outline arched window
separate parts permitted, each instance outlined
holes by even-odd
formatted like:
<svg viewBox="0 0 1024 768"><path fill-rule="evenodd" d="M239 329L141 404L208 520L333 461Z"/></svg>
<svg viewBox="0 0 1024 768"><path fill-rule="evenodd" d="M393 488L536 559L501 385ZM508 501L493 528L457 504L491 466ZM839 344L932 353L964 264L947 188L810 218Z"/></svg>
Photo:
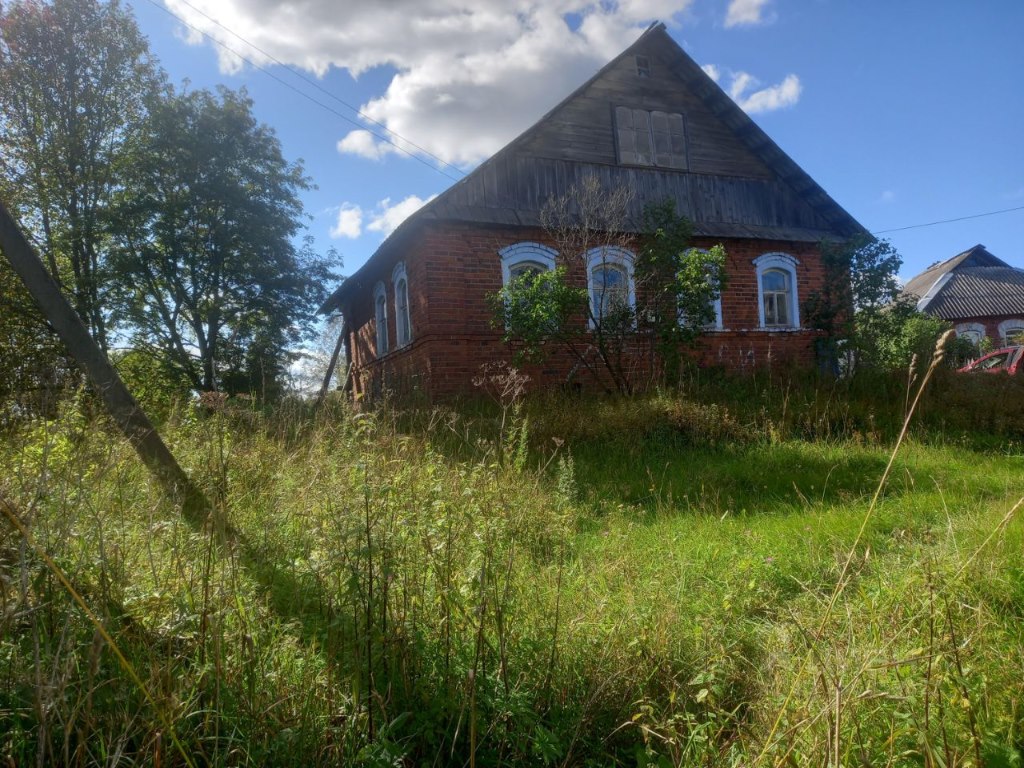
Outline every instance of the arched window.
<svg viewBox="0 0 1024 768"><path fill-rule="evenodd" d="M769 253L761 256L754 260L757 273L760 327L769 330L795 329L800 327L796 266L798 262L794 257L781 253Z"/></svg>
<svg viewBox="0 0 1024 768"><path fill-rule="evenodd" d="M404 262L399 262L394 268L392 275L392 280L394 292L394 301L396 320L396 348L400 348L410 343L412 339L412 332L409 301L408 279Z"/></svg>
<svg viewBox="0 0 1024 768"><path fill-rule="evenodd" d="M955 329L958 337L967 339L974 344L980 344L982 340L986 337L986 329L984 325L980 323L963 323L957 325Z"/></svg>
<svg viewBox="0 0 1024 768"><path fill-rule="evenodd" d="M605 246L592 249L586 253L588 288L591 312L594 320L599 321L617 310L628 308L632 309L635 305L633 278L634 255L626 249L610 246Z"/></svg>
<svg viewBox="0 0 1024 768"><path fill-rule="evenodd" d="M1000 337L1005 344L1017 344L1024 343L1024 319L1018 318L1012 318L1003 321L999 324L998 329Z"/></svg>
<svg viewBox="0 0 1024 768"><path fill-rule="evenodd" d="M502 268L503 285L507 285L516 278L528 273L537 274L554 269L557 253L554 249L534 242L521 242L502 248L499 252Z"/></svg>
<svg viewBox="0 0 1024 768"><path fill-rule="evenodd" d="M721 292L720 291L718 297L711 301L710 304L714 313L713 318L704 327L705 330L722 330L724 327ZM706 265L706 269L709 279L716 277L712 273L712 265ZM681 326L686 325L686 315L680 312L679 322ZM698 253L708 253L707 249L699 248L689 249ZM718 270L716 264L714 268L717 273ZM717 276L720 280L720 275Z"/></svg>
<svg viewBox="0 0 1024 768"><path fill-rule="evenodd" d="M383 282L378 282L374 290L375 323L376 329L376 349L377 357L381 357L387 354L388 348L387 309L386 292L385 287Z"/></svg>

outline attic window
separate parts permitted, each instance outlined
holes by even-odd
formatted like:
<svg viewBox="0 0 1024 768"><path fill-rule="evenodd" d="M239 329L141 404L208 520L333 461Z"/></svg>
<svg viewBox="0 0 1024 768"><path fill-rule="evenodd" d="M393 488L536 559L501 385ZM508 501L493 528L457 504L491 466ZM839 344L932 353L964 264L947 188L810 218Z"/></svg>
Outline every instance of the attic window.
<svg viewBox="0 0 1024 768"><path fill-rule="evenodd" d="M651 76L650 61L647 56L637 55L635 58L638 77L644 78L648 78Z"/></svg>
<svg viewBox="0 0 1024 768"><path fill-rule="evenodd" d="M625 165L654 166L686 170L685 133L682 114L657 111L649 111L620 106L615 108L615 120L619 163Z"/></svg>

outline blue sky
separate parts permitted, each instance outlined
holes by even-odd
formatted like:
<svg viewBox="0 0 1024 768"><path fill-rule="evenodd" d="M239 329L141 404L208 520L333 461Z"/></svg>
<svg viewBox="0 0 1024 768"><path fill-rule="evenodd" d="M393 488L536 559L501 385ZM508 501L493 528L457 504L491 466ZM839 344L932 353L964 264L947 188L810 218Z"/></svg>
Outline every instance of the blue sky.
<svg viewBox="0 0 1024 768"><path fill-rule="evenodd" d="M173 82L199 87L247 87L259 119L276 129L289 159L301 158L318 189L305 195L311 233L322 251L333 244L343 256L345 274L358 269L402 218L509 141L635 39L652 20L665 21L671 34L834 199L873 232L1013 208L1020 210L959 222L886 233L904 258L903 278L980 242L1013 265L1024 267L1024 11L1021 0L860 2L829 0L347 0L129 0L140 26ZM381 125L399 134L394 140L420 159L415 159L367 133L387 134ZM451 165L444 165L403 142L403 138ZM354 111L360 109L382 125L367 123Z"/></svg>

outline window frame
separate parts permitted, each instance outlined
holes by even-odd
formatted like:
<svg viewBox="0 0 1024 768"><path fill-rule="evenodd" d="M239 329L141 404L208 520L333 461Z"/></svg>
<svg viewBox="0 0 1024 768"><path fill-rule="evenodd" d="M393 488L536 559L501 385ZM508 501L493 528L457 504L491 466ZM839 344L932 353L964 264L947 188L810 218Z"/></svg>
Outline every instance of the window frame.
<svg viewBox="0 0 1024 768"><path fill-rule="evenodd" d="M502 276L502 286L508 286L512 280L512 271L517 265L528 262L538 264L544 267L546 271L552 271L556 268L557 251L551 247L532 241L523 241L504 247L498 251L501 262Z"/></svg>
<svg viewBox="0 0 1024 768"><path fill-rule="evenodd" d="M1009 333L1020 331L1024 331L1024 318L1009 318L1000 322L997 329L999 334L1000 340L1003 345L1020 344L1024 344L1024 338L1011 341L1008 337Z"/></svg>
<svg viewBox="0 0 1024 768"><path fill-rule="evenodd" d="M987 330L984 324L973 322L956 324L955 329L958 338L966 338L975 344L979 344L987 337ZM978 339L972 338L973 334L978 334Z"/></svg>
<svg viewBox="0 0 1024 768"><path fill-rule="evenodd" d="M395 350L400 349L410 344L413 339L413 328L411 322L411 314L409 298L409 283L404 262L400 262L395 265L392 274L392 288L394 299L396 330ZM405 287L405 298L404 315L400 300L399 285L403 283ZM405 337L403 340L403 319L405 328Z"/></svg>
<svg viewBox="0 0 1024 768"><path fill-rule="evenodd" d="M780 332L801 330L801 323L799 311L799 282L797 274L797 269L799 262L796 258L788 254L780 252L765 253L752 261L755 266L758 295L758 307L759 329L771 332ZM790 319L790 325L767 325L765 314L765 293L763 280L766 273L772 271L780 271L788 274L790 286L788 307Z"/></svg>
<svg viewBox="0 0 1024 768"><path fill-rule="evenodd" d="M389 351L389 338L387 316L387 292L383 281L378 281L374 288L373 299L375 326L375 336L376 358L381 358L387 355Z"/></svg>
<svg viewBox="0 0 1024 768"><path fill-rule="evenodd" d="M688 170L687 135L686 117L680 112L670 112L638 108L620 104L612 106L612 118L616 149L616 160L618 165L648 168L659 168L684 171ZM639 133L633 124L627 127L621 125L621 110L629 110L631 122L635 121L636 113L646 114L647 140L649 144L649 151L650 162L639 162L639 150L635 147L630 153L633 159L624 159L621 132L630 131L635 134ZM655 136L654 122L656 114L665 116L669 140L669 151L667 155L669 162L658 162L657 142ZM678 134L681 143L679 154L672 152L672 118L678 118L680 130Z"/></svg>
<svg viewBox="0 0 1024 768"><path fill-rule="evenodd" d="M588 320L588 327L592 330L597 327L595 319L600 320L601 316L595 309L594 300L595 296L594 292L595 288L593 274L595 268L601 266L613 266L621 268L626 273L627 305L635 311L636 303L634 277L635 254L627 249L616 246L598 246L589 250L584 254L586 267L587 289L589 313Z"/></svg>
<svg viewBox="0 0 1024 768"><path fill-rule="evenodd" d="M701 331L725 331L722 304L722 293L720 289L718 297L711 302L714 310L715 316L713 321L701 327ZM694 247L687 250L705 254L711 252L707 249ZM685 313L680 313L679 324L682 328L685 322Z"/></svg>

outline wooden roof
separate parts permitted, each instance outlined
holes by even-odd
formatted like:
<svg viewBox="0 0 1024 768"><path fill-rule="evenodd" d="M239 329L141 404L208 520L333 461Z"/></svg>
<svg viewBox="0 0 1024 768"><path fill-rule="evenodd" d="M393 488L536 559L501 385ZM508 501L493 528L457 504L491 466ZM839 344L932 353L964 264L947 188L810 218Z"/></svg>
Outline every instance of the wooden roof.
<svg viewBox="0 0 1024 768"><path fill-rule="evenodd" d="M321 313L340 307L344 296L365 286L380 262L399 252L408 233L429 222L465 222L486 225L539 226L543 205L587 177L596 177L606 189L628 186L634 193L629 227L638 232L644 205L673 198L680 213L692 221L695 236L765 239L814 242L824 239L842 240L867 232L769 138L751 119L669 36L663 24L655 24L619 55L520 136L404 221L368 261L325 302ZM680 168L623 165L617 161L613 113L617 105L684 115L686 156ZM647 56L651 67L647 78L637 76L635 55Z"/></svg>
<svg viewBox="0 0 1024 768"><path fill-rule="evenodd" d="M904 289L905 293L917 299L918 310L948 320L955 320L976 317L1024 316L1024 270L1013 267L988 251L983 245L979 244L942 262L934 264L908 282Z"/></svg>

